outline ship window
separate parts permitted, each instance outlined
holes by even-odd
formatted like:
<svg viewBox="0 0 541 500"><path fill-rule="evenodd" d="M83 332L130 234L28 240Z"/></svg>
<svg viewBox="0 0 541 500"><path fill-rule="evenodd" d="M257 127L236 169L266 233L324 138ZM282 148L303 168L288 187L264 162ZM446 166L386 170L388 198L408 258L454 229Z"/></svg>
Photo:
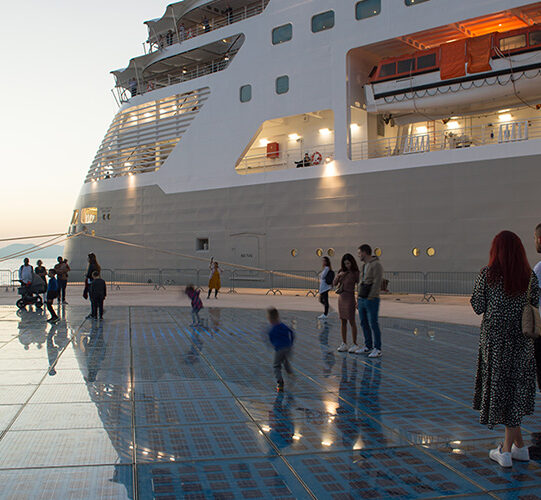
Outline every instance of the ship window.
<svg viewBox="0 0 541 500"><path fill-rule="evenodd" d="M196 241L196 251L208 251L209 249L209 239L207 238L197 238Z"/></svg>
<svg viewBox="0 0 541 500"><path fill-rule="evenodd" d="M390 76L396 74L396 63L392 62L394 63L390 63L382 65L380 70L379 77L385 77Z"/></svg>
<svg viewBox="0 0 541 500"><path fill-rule="evenodd" d="M430 247L428 248L427 248L426 252L429 257L431 257L435 256L436 252L435 248L431 247Z"/></svg>
<svg viewBox="0 0 541 500"><path fill-rule="evenodd" d="M513 36L505 38L500 40L499 45L500 50L505 51L513 50L522 48L526 46L526 34L520 34L522 35Z"/></svg>
<svg viewBox="0 0 541 500"><path fill-rule="evenodd" d="M276 79L276 93L279 94L284 94L288 92L289 90L289 77L286 75L282 76L281 76Z"/></svg>
<svg viewBox="0 0 541 500"><path fill-rule="evenodd" d="M335 12L331 10L326 12L316 15L312 17L312 32L315 33L330 29L334 27L335 21Z"/></svg>
<svg viewBox="0 0 541 500"><path fill-rule="evenodd" d="M399 74L406 73L410 73L410 72L415 70L415 61L414 57L409 59L400 61L397 64L397 73Z"/></svg>
<svg viewBox="0 0 541 500"><path fill-rule="evenodd" d="M324 252L323 253L323 249L319 248L317 249L316 250L316 254L318 257L322 257Z"/></svg>
<svg viewBox="0 0 541 500"><path fill-rule="evenodd" d="M333 248L329 248L327 252L327 254L329 257L333 257L335 254L335 250Z"/></svg>
<svg viewBox="0 0 541 500"><path fill-rule="evenodd" d="M97 220L98 215L98 211L97 207L89 207L87 208L83 208L81 211L81 223L84 224L91 224L96 222Z"/></svg>
<svg viewBox="0 0 541 500"><path fill-rule="evenodd" d="M381 257L382 256L382 252L381 248L375 248L374 251L374 255L378 257Z"/></svg>
<svg viewBox="0 0 541 500"><path fill-rule="evenodd" d="M417 69L420 70L430 68L436 66L436 53L426 54L428 55L419 56L417 59Z"/></svg>
<svg viewBox="0 0 541 500"><path fill-rule="evenodd" d="M411 6L428 1L429 0L404 0L406 6Z"/></svg>
<svg viewBox="0 0 541 500"><path fill-rule="evenodd" d="M541 31L533 31L529 33L529 45L532 46L540 45L541 43Z"/></svg>
<svg viewBox="0 0 541 500"><path fill-rule="evenodd" d="M244 103L244 102L248 102L251 100L252 96L252 86L250 85L245 85L240 87L240 101Z"/></svg>
<svg viewBox="0 0 541 500"><path fill-rule="evenodd" d="M275 45L289 41L292 39L292 23L288 24L277 27L272 30L272 41L273 45Z"/></svg>
<svg viewBox="0 0 541 500"><path fill-rule="evenodd" d="M381 0L360 0L356 5L355 9L356 19L359 20L374 16L380 14L381 10Z"/></svg>
<svg viewBox="0 0 541 500"><path fill-rule="evenodd" d="M73 213L72 218L70 224L73 225L77 224L78 222L79 210L74 210Z"/></svg>
<svg viewBox="0 0 541 500"><path fill-rule="evenodd" d="M420 256L421 252L419 248L416 247L412 249L412 254L415 258L416 257Z"/></svg>
<svg viewBox="0 0 541 500"><path fill-rule="evenodd" d="M296 249L292 249L291 251L291 255L292 257L296 257L298 254L298 250Z"/></svg>

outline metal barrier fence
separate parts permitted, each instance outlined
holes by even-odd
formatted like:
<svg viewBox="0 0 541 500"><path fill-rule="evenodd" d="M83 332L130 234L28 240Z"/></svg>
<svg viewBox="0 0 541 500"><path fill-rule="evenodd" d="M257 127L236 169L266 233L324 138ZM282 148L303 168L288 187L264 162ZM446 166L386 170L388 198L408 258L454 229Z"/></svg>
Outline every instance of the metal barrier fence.
<svg viewBox="0 0 541 500"><path fill-rule="evenodd" d="M435 300L435 296L448 295L466 296L471 295L478 272L434 272L408 271L386 271L384 275L383 292L398 294L409 294L422 295L424 301ZM221 280L222 292L236 293L239 288L265 289L267 294L281 295L283 291L290 290L298 291L316 297L319 287L319 279L317 271L297 271L293 270L281 271L255 271L226 269L221 271ZM171 286L183 287L191 284L202 290L207 290L210 270L193 268L179 269L169 268L155 269L101 269L101 276L112 289L120 289L125 286L136 287L151 287L155 290L165 289ZM0 270L0 288L5 286L5 291L15 291L17 287L18 271ZM69 274L69 285L84 285L86 270L72 269Z"/></svg>

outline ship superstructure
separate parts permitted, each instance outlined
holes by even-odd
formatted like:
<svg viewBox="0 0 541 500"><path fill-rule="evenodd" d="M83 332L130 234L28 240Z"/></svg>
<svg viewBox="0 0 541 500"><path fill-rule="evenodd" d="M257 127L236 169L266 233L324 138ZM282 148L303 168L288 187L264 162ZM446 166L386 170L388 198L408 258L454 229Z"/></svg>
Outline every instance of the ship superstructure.
<svg viewBox="0 0 541 500"><path fill-rule="evenodd" d="M491 239L500 229L511 229L528 239L538 221L538 193L541 141L541 2L498 0L483 2L435 0L313 0L309 2L290 0L187 0L169 5L161 18L148 22L147 54L132 59L127 67L113 72L119 109L88 172L71 221L70 232L87 231L140 245L268 269L317 269L321 255L338 256L366 241L376 248L388 267L396 270L473 271L485 264ZM86 238L69 240L67 254L76 267L92 249L109 268L180 267L179 258Z"/></svg>

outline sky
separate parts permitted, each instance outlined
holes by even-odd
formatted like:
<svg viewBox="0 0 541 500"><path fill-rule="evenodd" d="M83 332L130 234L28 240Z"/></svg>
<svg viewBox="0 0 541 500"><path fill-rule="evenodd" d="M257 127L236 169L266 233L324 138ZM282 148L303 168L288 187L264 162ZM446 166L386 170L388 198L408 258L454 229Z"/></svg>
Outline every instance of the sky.
<svg viewBox="0 0 541 500"><path fill-rule="evenodd" d="M129 59L142 54L147 31L143 21L163 16L168 1L138 0L31 0L12 2L0 1L0 36L3 46L3 59L0 71L0 94L2 98L0 121L0 238L16 237L67 231L73 208L82 183L96 151L118 107L111 92L115 81L109 71L127 66Z"/></svg>

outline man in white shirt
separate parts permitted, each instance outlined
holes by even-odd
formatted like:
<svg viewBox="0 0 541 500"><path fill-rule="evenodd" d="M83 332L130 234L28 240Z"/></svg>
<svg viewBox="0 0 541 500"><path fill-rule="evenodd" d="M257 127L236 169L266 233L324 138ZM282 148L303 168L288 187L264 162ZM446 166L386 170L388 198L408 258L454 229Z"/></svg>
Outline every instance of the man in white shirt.
<svg viewBox="0 0 541 500"><path fill-rule="evenodd" d="M31 265L29 263L29 258L25 258L24 261L23 265L20 267L19 272L19 280L23 282L26 286L32 283L33 277L33 269Z"/></svg>

